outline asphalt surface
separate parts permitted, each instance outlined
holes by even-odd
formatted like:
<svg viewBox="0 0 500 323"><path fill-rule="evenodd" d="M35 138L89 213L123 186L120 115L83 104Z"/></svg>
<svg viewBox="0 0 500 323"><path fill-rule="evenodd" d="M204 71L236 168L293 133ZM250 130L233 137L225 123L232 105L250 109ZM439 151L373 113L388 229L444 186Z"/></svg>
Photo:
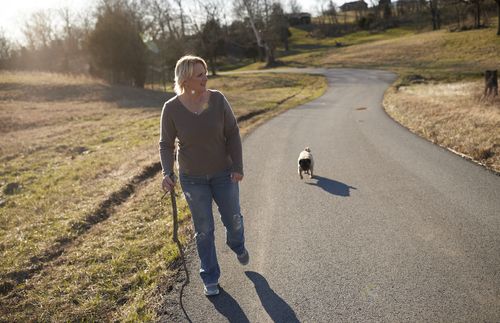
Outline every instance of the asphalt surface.
<svg viewBox="0 0 500 323"><path fill-rule="evenodd" d="M384 91L396 78L389 72L342 69L320 70L328 77L329 89L321 98L279 115L248 135L243 142L245 177L241 185L241 203L251 260L249 266L241 266L224 241L224 228L217 218L216 243L222 272L220 296L210 298L204 297L195 249L189 253L190 283L184 291L183 305L192 322L489 322L500 322L500 177L481 167L412 134L387 116L381 106ZM297 174L297 156L306 145L310 147L315 159L315 178L300 180ZM176 310L163 318L167 321L187 321L178 304L172 301L170 307Z"/></svg>

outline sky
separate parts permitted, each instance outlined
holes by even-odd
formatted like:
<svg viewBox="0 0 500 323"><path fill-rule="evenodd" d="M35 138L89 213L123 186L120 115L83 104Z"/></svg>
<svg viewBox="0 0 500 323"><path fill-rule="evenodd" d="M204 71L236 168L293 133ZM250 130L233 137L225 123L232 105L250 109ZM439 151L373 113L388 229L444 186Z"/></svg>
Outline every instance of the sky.
<svg viewBox="0 0 500 323"><path fill-rule="evenodd" d="M96 4L98 0L0 0L0 32L12 41L24 43L24 37L22 31L22 27L24 23L33 12L44 9L56 9L64 7L68 7L75 12L79 12L92 7ZM327 3L329 0L297 0L303 11L315 14L322 3ZM286 9L288 9L288 0L280 0ZM338 5L351 0L333 0ZM196 0L185 0L187 5L194 3Z"/></svg>
<svg viewBox="0 0 500 323"><path fill-rule="evenodd" d="M78 11L94 3L94 0L0 0L0 29L5 35L5 36L11 40L21 40L24 38L21 30L24 23L33 12L45 9L55 9L63 7L68 7Z"/></svg>

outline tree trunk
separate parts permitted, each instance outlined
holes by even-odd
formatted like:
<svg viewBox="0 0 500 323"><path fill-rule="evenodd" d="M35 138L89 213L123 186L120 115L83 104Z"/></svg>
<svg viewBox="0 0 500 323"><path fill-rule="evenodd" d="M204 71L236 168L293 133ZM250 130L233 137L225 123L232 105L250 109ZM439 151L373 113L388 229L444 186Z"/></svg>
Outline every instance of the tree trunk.
<svg viewBox="0 0 500 323"><path fill-rule="evenodd" d="M480 8L480 4L479 0L476 0L476 26L475 26L477 29L480 28L481 25L480 20L480 14L481 16Z"/></svg>
<svg viewBox="0 0 500 323"><path fill-rule="evenodd" d="M266 67L272 67L275 63L275 59L274 54L270 47L266 44L268 43L264 43L264 44L266 51Z"/></svg>
<svg viewBox="0 0 500 323"><path fill-rule="evenodd" d="M440 29L440 20L438 8L438 4L436 0L430 0L429 3L430 10L431 12L431 16L432 20L433 30L437 30Z"/></svg>
<svg viewBox="0 0 500 323"><path fill-rule="evenodd" d="M260 34L255 25L255 22L252 10L248 2L248 0L243 0L243 2L247 10L247 12L249 16L250 23L258 44L259 48L262 47L265 49L266 61L266 66L269 66L270 63L274 65L274 56L271 52L270 54L270 49L267 43L263 42Z"/></svg>
<svg viewBox="0 0 500 323"><path fill-rule="evenodd" d="M180 13L179 18L180 16L181 28L181 36L183 40L185 36L185 18L183 10L182 1L183 0L175 0L175 1L179 8Z"/></svg>
<svg viewBox="0 0 500 323"><path fill-rule="evenodd" d="M209 60L210 65L212 74L212 76L216 76L217 75L216 73L215 62L216 58L214 56L212 59L212 56Z"/></svg>
<svg viewBox="0 0 500 323"><path fill-rule="evenodd" d="M434 9L431 9L431 13L432 19L433 30L437 30L438 29L437 26L436 13Z"/></svg>
<svg viewBox="0 0 500 323"><path fill-rule="evenodd" d="M461 26L460 12L458 6L455 6L456 15L457 19L458 27L460 30Z"/></svg>

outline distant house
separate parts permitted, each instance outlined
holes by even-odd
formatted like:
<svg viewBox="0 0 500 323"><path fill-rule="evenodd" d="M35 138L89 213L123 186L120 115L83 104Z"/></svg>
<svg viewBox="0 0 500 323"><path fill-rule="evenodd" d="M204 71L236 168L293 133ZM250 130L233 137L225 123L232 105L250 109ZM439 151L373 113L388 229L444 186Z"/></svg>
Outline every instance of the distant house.
<svg viewBox="0 0 500 323"><path fill-rule="evenodd" d="M368 9L368 7L367 3L362 0L357 1L344 3L342 6L338 7L340 8L342 12L353 11L364 11Z"/></svg>
<svg viewBox="0 0 500 323"><path fill-rule="evenodd" d="M287 18L289 23L291 26L295 25L306 24L310 24L311 22L311 14L303 12L301 13L295 13L287 14Z"/></svg>

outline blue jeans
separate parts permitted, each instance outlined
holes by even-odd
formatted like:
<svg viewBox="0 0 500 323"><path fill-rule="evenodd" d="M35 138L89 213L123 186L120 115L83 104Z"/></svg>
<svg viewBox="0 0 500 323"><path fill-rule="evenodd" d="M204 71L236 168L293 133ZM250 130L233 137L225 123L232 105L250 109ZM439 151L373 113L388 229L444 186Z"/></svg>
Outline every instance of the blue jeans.
<svg viewBox="0 0 500 323"><path fill-rule="evenodd" d="M214 221L212 209L212 199L217 204L221 219L226 229L226 244L238 255L243 253L245 249L244 244L244 235L243 218L240 212L239 193L239 188L238 183L231 182L231 171L224 171L213 175L201 176L193 176L181 173L179 177L180 183L191 212L195 231L195 236L199 257L201 262L200 275L203 281L206 286L217 284L220 276L220 268L217 259L214 237Z"/></svg>

